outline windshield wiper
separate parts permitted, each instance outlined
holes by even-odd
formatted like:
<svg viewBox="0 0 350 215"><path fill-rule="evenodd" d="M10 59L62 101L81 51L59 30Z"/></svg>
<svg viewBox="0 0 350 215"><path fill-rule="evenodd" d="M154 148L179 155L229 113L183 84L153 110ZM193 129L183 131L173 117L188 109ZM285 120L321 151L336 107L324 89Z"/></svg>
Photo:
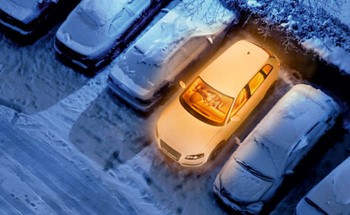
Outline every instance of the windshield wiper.
<svg viewBox="0 0 350 215"><path fill-rule="evenodd" d="M261 173L253 168L249 165L244 162L239 160L236 158L234 158L238 164L239 164L245 169L249 172L253 174L255 176L265 181L271 182L275 180L274 179Z"/></svg>

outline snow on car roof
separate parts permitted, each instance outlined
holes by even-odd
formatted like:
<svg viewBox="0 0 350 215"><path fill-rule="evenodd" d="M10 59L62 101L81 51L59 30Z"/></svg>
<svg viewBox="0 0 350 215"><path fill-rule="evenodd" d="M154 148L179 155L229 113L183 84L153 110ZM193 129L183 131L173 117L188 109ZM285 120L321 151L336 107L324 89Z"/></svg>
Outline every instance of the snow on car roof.
<svg viewBox="0 0 350 215"><path fill-rule="evenodd" d="M350 211L350 191L349 193L350 187L350 157L349 157L339 165L328 175L305 196L329 214L348 214Z"/></svg>
<svg viewBox="0 0 350 215"><path fill-rule="evenodd" d="M97 25L102 25L106 23L112 19L124 8L125 4L127 4L132 0L85 0L80 3L78 7L78 11L85 14L95 21Z"/></svg>
<svg viewBox="0 0 350 215"><path fill-rule="evenodd" d="M190 24L181 14L178 14L171 10L162 20L154 25L151 30L146 33L127 53L125 58L130 58L130 60L136 60L132 54L136 52L138 54L142 53L143 57L142 61L146 62L149 64L155 64L157 67L164 63L164 59L168 56L169 53L173 51L180 45L182 41L189 37L194 30L195 26Z"/></svg>
<svg viewBox="0 0 350 215"><path fill-rule="evenodd" d="M327 110L314 102L316 96L326 100L330 98L324 94L319 94L319 91L305 85L297 86L288 92L271 110L261 121L241 145L236 152L236 158L245 162L258 171L270 177L276 178L280 176L284 170L285 164L292 149L299 143L298 147L303 145L307 145L308 141L305 136L308 131L315 126L318 122L328 120L328 115Z"/></svg>
<svg viewBox="0 0 350 215"><path fill-rule="evenodd" d="M234 19L234 13L231 11L223 7L217 0L207 1L195 12L191 13L183 7L191 1L187 0L179 3L176 7L167 14L151 28L132 46L128 49L123 56L118 59L119 63L126 75L128 75L136 84L145 89L149 89L156 85L160 84L166 76L167 67L168 59L170 59L188 39L197 35L205 35L216 32L218 28L228 24ZM220 8L222 12L216 19L209 18L205 18L205 11L210 12L211 8L206 8L207 2L216 3L216 9ZM208 16L213 13L207 13Z"/></svg>

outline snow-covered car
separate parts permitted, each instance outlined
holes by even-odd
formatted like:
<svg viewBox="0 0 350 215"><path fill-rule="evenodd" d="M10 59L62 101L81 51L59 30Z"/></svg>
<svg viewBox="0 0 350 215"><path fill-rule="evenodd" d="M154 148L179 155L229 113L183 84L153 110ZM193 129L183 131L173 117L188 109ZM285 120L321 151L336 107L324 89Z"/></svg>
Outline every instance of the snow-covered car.
<svg viewBox="0 0 350 215"><path fill-rule="evenodd" d="M46 27L52 27L48 25L59 15L55 13L59 10L59 6L65 7L65 11L69 10L73 6L78 3L78 0L0 0L0 24L12 32L24 37L32 36ZM59 12L62 14L63 12Z"/></svg>
<svg viewBox="0 0 350 215"><path fill-rule="evenodd" d="M293 173L293 169L299 162L316 143L321 136L334 125L336 117L340 114L340 109L333 99L320 90L304 84L300 84L294 86L287 94L283 96L240 145L226 163L215 179L214 186L214 192L228 205L234 209L244 213L259 213L264 205L274 194L282 182L285 176Z"/></svg>
<svg viewBox="0 0 350 215"><path fill-rule="evenodd" d="M279 67L279 61L275 55L256 45L247 41L242 40L235 43L203 70L182 93L179 97L172 101L168 107L163 111L157 123L156 132L156 138L159 148L168 156L179 163L184 166L197 166L202 165L207 162L209 158L214 158L216 154L226 141L260 102L278 77Z"/></svg>
<svg viewBox="0 0 350 215"><path fill-rule="evenodd" d="M145 112L149 111L161 98L161 91L169 87L180 72L184 70L187 66L201 55L205 51L214 50L223 39L229 28L237 19L234 12L226 8L217 0L206 0L195 12L189 7L185 6L192 2L188 0L180 3L171 10L149 29L131 46L106 69L110 70L108 83L112 91L136 109ZM221 15L213 17L214 9Z"/></svg>
<svg viewBox="0 0 350 215"><path fill-rule="evenodd" d="M54 47L56 51L61 57L79 68L93 70L101 67L111 61L111 59L121 51L151 19L169 0L83 0L69 15L60 27L56 33L56 38Z"/></svg>
<svg viewBox="0 0 350 215"><path fill-rule="evenodd" d="M312 215L337 214L344 214L342 215L350 214L350 157L349 157L344 161L337 167L312 189L306 195L298 204L296 208L296 214L299 215L305 215L303 214Z"/></svg>

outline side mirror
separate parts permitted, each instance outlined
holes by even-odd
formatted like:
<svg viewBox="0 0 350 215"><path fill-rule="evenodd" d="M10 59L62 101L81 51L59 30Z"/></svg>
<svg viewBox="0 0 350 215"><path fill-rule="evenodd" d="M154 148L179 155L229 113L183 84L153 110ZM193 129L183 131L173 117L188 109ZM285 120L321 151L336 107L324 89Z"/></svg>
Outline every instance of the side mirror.
<svg viewBox="0 0 350 215"><path fill-rule="evenodd" d="M287 171L286 169L285 175L288 176L293 174L295 172L292 170L288 169Z"/></svg>
<svg viewBox="0 0 350 215"><path fill-rule="evenodd" d="M234 121L237 122L241 121L241 118L239 116L235 115L233 115L230 119L232 120L230 121Z"/></svg>
<svg viewBox="0 0 350 215"><path fill-rule="evenodd" d="M186 84L182 81L179 81L179 84L182 89L185 89L186 88Z"/></svg>

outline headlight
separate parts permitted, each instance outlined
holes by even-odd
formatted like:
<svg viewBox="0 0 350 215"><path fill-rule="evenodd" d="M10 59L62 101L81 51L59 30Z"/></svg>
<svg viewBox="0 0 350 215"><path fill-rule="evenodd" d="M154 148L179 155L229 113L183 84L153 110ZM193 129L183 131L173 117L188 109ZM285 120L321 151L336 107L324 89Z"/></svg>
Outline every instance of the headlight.
<svg viewBox="0 0 350 215"><path fill-rule="evenodd" d="M204 153L200 153L202 154L191 155L187 155L185 158L185 159L192 160L196 160L201 158L204 157Z"/></svg>

